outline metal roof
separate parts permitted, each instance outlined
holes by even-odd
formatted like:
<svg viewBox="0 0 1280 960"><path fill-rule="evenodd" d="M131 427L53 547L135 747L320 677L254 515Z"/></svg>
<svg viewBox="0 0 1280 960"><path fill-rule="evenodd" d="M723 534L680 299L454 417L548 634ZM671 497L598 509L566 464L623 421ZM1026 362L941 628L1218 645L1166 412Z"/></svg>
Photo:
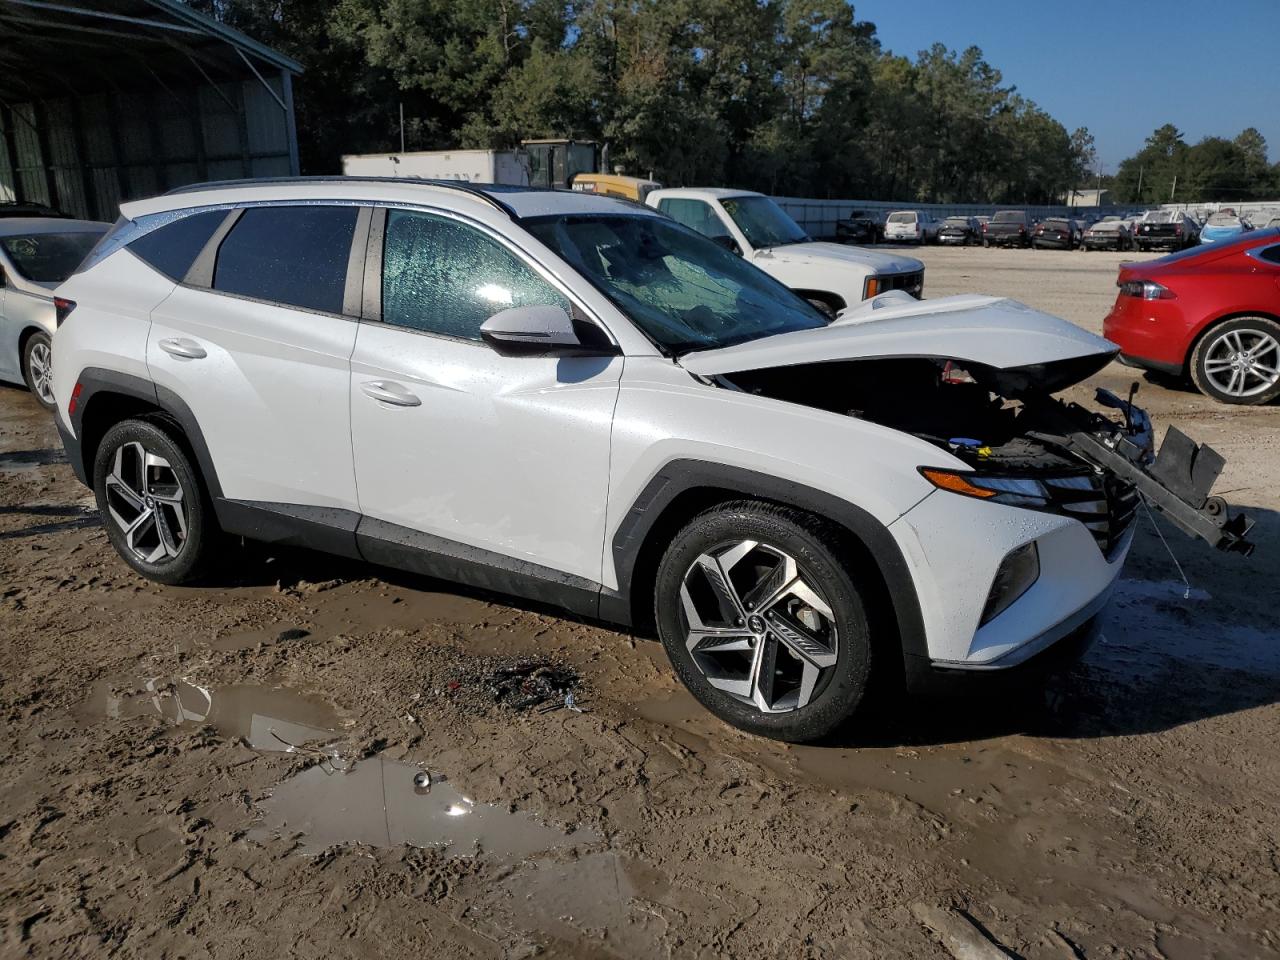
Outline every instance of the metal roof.
<svg viewBox="0 0 1280 960"><path fill-rule="evenodd" d="M105 90L238 81L266 73L302 73L301 64L177 0L0 0L0 99L10 102L50 99Z"/></svg>

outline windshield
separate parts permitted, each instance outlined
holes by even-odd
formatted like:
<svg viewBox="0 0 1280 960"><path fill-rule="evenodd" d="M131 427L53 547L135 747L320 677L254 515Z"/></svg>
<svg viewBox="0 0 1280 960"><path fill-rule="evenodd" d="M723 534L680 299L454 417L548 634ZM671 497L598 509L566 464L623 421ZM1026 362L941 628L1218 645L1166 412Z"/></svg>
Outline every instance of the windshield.
<svg viewBox="0 0 1280 960"><path fill-rule="evenodd" d="M1236 226L1240 222L1235 215L1222 213L1217 213L1212 215L1208 218L1207 225L1212 226Z"/></svg>
<svg viewBox="0 0 1280 960"><path fill-rule="evenodd" d="M31 281L44 283L61 282L70 276L105 231L69 233L41 233L0 238L0 244L21 276Z"/></svg>
<svg viewBox="0 0 1280 960"><path fill-rule="evenodd" d="M806 242L810 239L803 229L770 198L763 196L745 196L722 199L720 203L753 247L760 248Z"/></svg>
<svg viewBox="0 0 1280 960"><path fill-rule="evenodd" d="M957 226L964 227L968 226L968 219L961 217L950 217L945 220L945 225L950 226Z"/></svg>
<svg viewBox="0 0 1280 960"><path fill-rule="evenodd" d="M1002 211L996 213L991 221L997 223L1016 222L1020 223L1025 221L1025 214L1020 211Z"/></svg>
<svg viewBox="0 0 1280 960"><path fill-rule="evenodd" d="M909 212L901 212L890 215L887 222L898 224L908 224L916 222L916 214Z"/></svg>
<svg viewBox="0 0 1280 960"><path fill-rule="evenodd" d="M825 318L811 305L733 253L682 225L658 217L617 215L547 217L523 222L532 234L557 253L600 290L657 344L674 353L727 346L781 333L825 326Z"/></svg>
<svg viewBox="0 0 1280 960"><path fill-rule="evenodd" d="M1063 229L1069 229L1069 221L1064 219L1048 219L1043 222L1043 224L1046 228Z"/></svg>

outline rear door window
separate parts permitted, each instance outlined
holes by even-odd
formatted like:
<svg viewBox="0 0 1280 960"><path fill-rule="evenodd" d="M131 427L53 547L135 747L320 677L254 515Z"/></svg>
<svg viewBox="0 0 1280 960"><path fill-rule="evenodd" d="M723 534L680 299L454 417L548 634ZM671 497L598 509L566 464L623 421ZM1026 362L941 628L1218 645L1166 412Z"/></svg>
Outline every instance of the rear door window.
<svg viewBox="0 0 1280 960"><path fill-rule="evenodd" d="M289 306L337 314L342 313L347 269L358 212L357 206L313 206L248 207L220 245L213 280L213 290Z"/></svg>
<svg viewBox="0 0 1280 960"><path fill-rule="evenodd" d="M181 281L213 233L228 215L228 211L224 209L190 214L151 231L128 244L128 249L164 275L175 281Z"/></svg>
<svg viewBox="0 0 1280 960"><path fill-rule="evenodd" d="M399 210L388 210L383 251L382 320L391 324L446 336L480 341L480 326L491 316L507 308L534 305L557 305L569 312L570 304L556 289L501 244L474 228L446 218Z"/></svg>

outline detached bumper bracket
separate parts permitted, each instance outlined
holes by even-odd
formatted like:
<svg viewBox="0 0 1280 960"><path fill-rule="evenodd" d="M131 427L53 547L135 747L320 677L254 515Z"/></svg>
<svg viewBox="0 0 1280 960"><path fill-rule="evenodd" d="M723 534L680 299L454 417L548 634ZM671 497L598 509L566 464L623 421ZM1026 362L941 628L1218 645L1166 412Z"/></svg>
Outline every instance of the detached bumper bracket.
<svg viewBox="0 0 1280 960"><path fill-rule="evenodd" d="M1112 435L1075 431L1061 435L1037 434L1038 438L1072 452L1134 486L1149 505L1162 513L1187 534L1201 538L1217 549L1249 555L1255 547L1246 538L1254 523L1243 514L1230 516L1225 500L1208 495L1226 461L1208 445L1198 445L1178 429L1170 427L1158 455L1148 468L1141 463L1142 451L1120 434Z"/></svg>

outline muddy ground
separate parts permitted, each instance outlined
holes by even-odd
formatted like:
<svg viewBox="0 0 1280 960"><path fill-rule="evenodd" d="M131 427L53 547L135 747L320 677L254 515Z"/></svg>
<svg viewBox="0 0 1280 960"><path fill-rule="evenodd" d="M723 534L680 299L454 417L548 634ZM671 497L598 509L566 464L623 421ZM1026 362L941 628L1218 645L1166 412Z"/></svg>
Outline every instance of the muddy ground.
<svg viewBox="0 0 1280 960"><path fill-rule="evenodd" d="M1021 957L1257 957L1280 951L1280 707L1276 585L1280 562L1278 409L1226 409L1175 386L1144 383L1140 396L1162 427L1174 423L1228 456L1220 489L1259 519L1254 559L1215 555L1166 528L1191 594L1146 519L1098 647L1048 690L938 704L894 700L821 747L792 748L739 734L703 713L673 681L657 643L414 577L302 552L233 550L217 580L198 588L163 588L136 577L116 557L61 453L53 426L24 391L0 388L0 954L6 957L946 957L912 907L946 907ZM1005 292L1096 329L1112 298L1116 255L928 249L927 293ZM578 711L512 713L491 701L482 679L494 667L526 653L554 657L582 674ZM1113 366L1097 381L1121 388L1134 374Z"/></svg>

